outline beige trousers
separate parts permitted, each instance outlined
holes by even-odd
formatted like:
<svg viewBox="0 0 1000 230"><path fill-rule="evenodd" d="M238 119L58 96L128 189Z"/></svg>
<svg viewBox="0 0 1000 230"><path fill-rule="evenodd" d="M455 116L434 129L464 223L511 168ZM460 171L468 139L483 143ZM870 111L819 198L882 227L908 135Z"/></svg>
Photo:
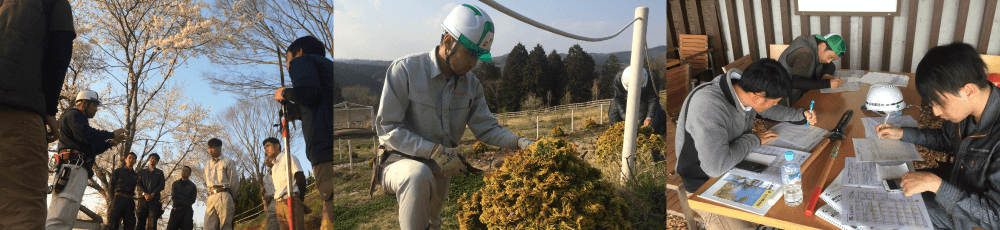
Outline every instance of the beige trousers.
<svg viewBox="0 0 1000 230"><path fill-rule="evenodd" d="M235 210L235 203L229 192L221 192L209 196L206 203L206 211L204 219L204 230L233 230L233 217Z"/></svg>
<svg viewBox="0 0 1000 230"><path fill-rule="evenodd" d="M42 116L36 113L23 111L0 107L0 229L44 229L46 218L46 191L48 174L45 131L44 122Z"/></svg>
<svg viewBox="0 0 1000 230"><path fill-rule="evenodd" d="M382 188L389 192L394 193L399 203L398 219L402 230L440 229L441 221L440 213L443 207L443 202L447 200L451 177L435 177L430 168L418 161L407 159L402 159L391 163L387 161L383 169L383 175Z"/></svg>
<svg viewBox="0 0 1000 230"><path fill-rule="evenodd" d="M289 213L286 199L281 199L280 201L276 201L277 205L276 204L277 213L278 225L281 230L289 230L289 220L288 215ZM293 216L294 220L294 230L298 230L305 229L304 222L304 204L299 197L294 197L295 206L293 206L294 210Z"/></svg>

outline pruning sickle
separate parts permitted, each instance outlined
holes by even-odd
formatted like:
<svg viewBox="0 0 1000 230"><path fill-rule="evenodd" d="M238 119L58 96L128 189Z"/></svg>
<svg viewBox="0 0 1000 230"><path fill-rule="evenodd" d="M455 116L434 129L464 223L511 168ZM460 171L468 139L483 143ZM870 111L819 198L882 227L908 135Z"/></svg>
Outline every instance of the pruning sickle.
<svg viewBox="0 0 1000 230"><path fill-rule="evenodd" d="M824 186L832 166L836 160L837 155L842 141L845 137L844 133L844 129L852 117L853 115L853 110L847 110L842 116L835 128L829 133L829 139L834 141L834 145L831 151L830 159L827 163L822 175L818 181L819 183L814 189L809 203L805 211L805 215L808 217L813 215L815 210L816 204Z"/></svg>

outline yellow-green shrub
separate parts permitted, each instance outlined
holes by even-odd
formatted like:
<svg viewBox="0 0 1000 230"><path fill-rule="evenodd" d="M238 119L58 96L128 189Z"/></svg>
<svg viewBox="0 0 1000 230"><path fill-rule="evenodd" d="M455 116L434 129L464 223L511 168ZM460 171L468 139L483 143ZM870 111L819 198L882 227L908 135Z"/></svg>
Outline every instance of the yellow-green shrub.
<svg viewBox="0 0 1000 230"><path fill-rule="evenodd" d="M472 149L474 153L483 153L489 151L489 146L484 143L480 141L478 141L473 145Z"/></svg>
<svg viewBox="0 0 1000 230"><path fill-rule="evenodd" d="M485 175L485 186L475 193L462 195L457 202L459 210L457 215L461 229L627 229L631 225L626 219L628 211L621 198L616 195L612 184L602 180L601 172L576 156L576 149L566 139L544 138L527 148L505 158L504 164L498 169Z"/></svg>
<svg viewBox="0 0 1000 230"><path fill-rule="evenodd" d="M562 130L561 126L556 126L552 131L551 133L552 137L559 137L566 136L565 132Z"/></svg>
<svg viewBox="0 0 1000 230"><path fill-rule="evenodd" d="M591 118L587 118L584 123L584 125L585 129L590 130L597 128L597 123Z"/></svg>
<svg viewBox="0 0 1000 230"><path fill-rule="evenodd" d="M598 160L597 162L606 167L615 168L620 165L621 159L621 153L623 148L624 122L618 122L604 132L598 140L596 152ZM638 159L637 162L651 162L651 159L646 152L654 150L661 150L665 148L665 143L662 136L653 133L653 128L649 126L642 126L638 131L636 140L637 148L635 155Z"/></svg>

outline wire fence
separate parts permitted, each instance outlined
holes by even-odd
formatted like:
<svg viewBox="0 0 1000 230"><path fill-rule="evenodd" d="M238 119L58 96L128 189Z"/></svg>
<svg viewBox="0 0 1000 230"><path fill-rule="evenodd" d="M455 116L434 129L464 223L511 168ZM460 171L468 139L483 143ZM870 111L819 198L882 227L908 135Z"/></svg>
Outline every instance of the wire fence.
<svg viewBox="0 0 1000 230"><path fill-rule="evenodd" d="M258 218L266 218L266 216L261 214L267 211L267 207L264 206L264 203L262 203L257 206L253 208L246 210L240 214L234 215L234 219L238 219L233 222L235 227L255 220ZM316 183L315 181L307 186L307 192L305 197L308 199L309 197L314 196L319 192L316 188ZM307 202L304 199L303 202ZM247 214L251 212L253 214Z"/></svg>

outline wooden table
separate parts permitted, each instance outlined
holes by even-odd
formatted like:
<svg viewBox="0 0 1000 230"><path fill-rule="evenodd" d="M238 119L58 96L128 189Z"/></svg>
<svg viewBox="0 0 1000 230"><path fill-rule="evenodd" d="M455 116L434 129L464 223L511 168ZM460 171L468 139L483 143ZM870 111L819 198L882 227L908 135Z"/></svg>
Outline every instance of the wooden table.
<svg viewBox="0 0 1000 230"><path fill-rule="evenodd" d="M811 158L817 158L808 168L803 169L803 190L804 202L796 207L790 207L781 199L763 216L748 212L696 196L692 196L688 201L691 208L749 221L783 229L838 229L837 227L816 216L806 217L804 213L810 199L826 164L830 161L829 154L832 149L833 145L817 146L812 152ZM873 112L859 109L864 104L870 85L861 85L861 91L821 94L818 89L807 92L792 108L808 108L811 100L816 100L814 111L818 116L818 121L816 125L825 129L832 130L844 112L848 110L854 110L854 115L845 128L846 138L842 141L841 148L828 177L821 187L825 189L844 168L845 157L855 157L852 138L865 138L865 130L861 119L867 117L880 116ZM910 80L907 87L900 87L905 102L909 105L919 106L921 101L914 84L914 75L910 73L895 73L909 76ZM903 110L903 115L911 115L915 119L919 119L919 108L909 108ZM694 193L700 194L719 178L712 178ZM819 199L817 209L826 203Z"/></svg>

